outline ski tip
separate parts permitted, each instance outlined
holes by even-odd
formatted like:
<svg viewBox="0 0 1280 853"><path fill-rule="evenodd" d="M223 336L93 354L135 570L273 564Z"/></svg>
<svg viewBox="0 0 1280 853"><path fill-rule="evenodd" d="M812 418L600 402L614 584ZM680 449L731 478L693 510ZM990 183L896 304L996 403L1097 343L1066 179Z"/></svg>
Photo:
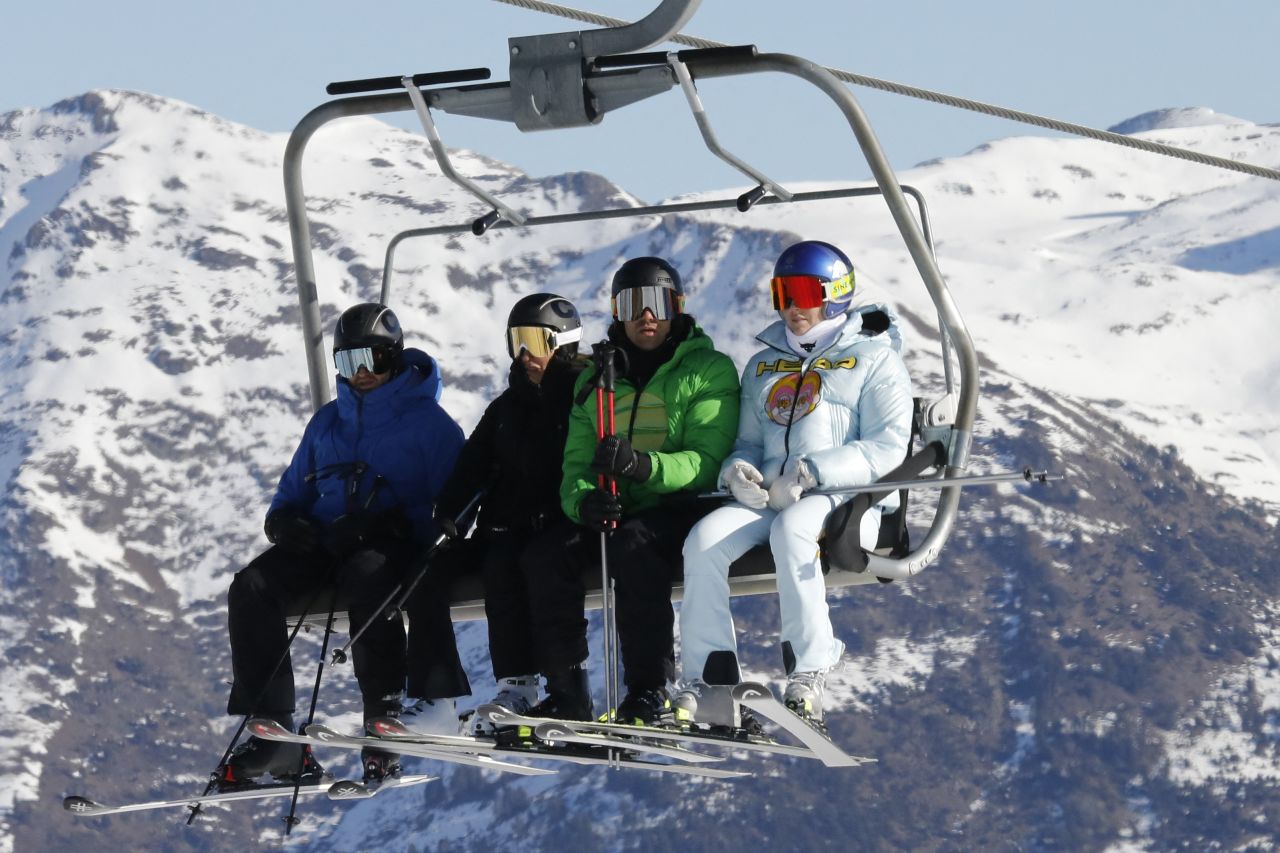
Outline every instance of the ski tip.
<svg viewBox="0 0 1280 853"><path fill-rule="evenodd" d="M565 725L553 722L546 722L540 724L534 728L534 733L537 738L544 741L555 741L576 734L573 730Z"/></svg>
<svg viewBox="0 0 1280 853"><path fill-rule="evenodd" d="M396 787L406 787L439 780L438 776L423 774L398 776L393 781L389 780L379 783L366 783L353 780L341 780L331 785L327 790L328 799L340 801L371 798L381 790Z"/></svg>
<svg viewBox="0 0 1280 853"><path fill-rule="evenodd" d="M770 688L765 685L749 682L743 682L734 686L732 692L732 697L739 702L752 699L775 698Z"/></svg>
<svg viewBox="0 0 1280 853"><path fill-rule="evenodd" d="M378 737L409 737L413 734L407 730L402 722L398 718L381 716L367 719L364 723L369 734Z"/></svg>
<svg viewBox="0 0 1280 853"><path fill-rule="evenodd" d="M72 795L64 797L63 804L64 809L74 814L82 816L92 816L108 810L108 807L102 805L83 796Z"/></svg>
<svg viewBox="0 0 1280 853"><path fill-rule="evenodd" d="M336 782L327 789L327 795L332 800L339 800L362 799L372 796L373 792L364 784L351 780L343 780Z"/></svg>
<svg viewBox="0 0 1280 853"><path fill-rule="evenodd" d="M264 718L251 718L246 725L251 735L262 738L270 739L281 735L290 736L292 733L282 726L276 721Z"/></svg>
<svg viewBox="0 0 1280 853"><path fill-rule="evenodd" d="M475 710L475 714L482 719L488 720L489 722L500 725L508 725L513 724L515 720L520 719L509 710L500 705L489 703L479 705Z"/></svg>
<svg viewBox="0 0 1280 853"><path fill-rule="evenodd" d="M306 726L304 730L307 736L320 741L328 742L346 737L339 732L327 726L320 724L311 724Z"/></svg>

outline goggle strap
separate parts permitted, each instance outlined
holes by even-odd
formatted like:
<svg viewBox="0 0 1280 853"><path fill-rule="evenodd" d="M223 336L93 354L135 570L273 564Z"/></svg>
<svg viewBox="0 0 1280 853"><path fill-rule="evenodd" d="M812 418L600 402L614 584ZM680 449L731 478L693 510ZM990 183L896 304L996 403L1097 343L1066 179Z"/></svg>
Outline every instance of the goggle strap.
<svg viewBox="0 0 1280 853"><path fill-rule="evenodd" d="M582 328L577 328L564 331L557 331L553 333L553 340L556 347L561 345L580 342L582 338Z"/></svg>

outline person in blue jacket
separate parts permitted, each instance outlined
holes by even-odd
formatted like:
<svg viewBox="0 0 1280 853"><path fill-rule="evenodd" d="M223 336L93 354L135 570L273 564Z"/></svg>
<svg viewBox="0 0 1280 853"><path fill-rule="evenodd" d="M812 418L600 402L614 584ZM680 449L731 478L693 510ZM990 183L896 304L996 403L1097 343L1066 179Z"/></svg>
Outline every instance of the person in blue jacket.
<svg viewBox="0 0 1280 853"><path fill-rule="evenodd" d="M827 514L853 496L828 492L874 482L903 461L909 444L913 406L911 382L900 354L901 338L894 314L883 304L857 304L852 262L839 248L821 241L803 241L785 249L777 260L771 282L772 304L779 318L757 337L765 347L749 359L742 374L740 416L735 447L720 467L719 482L735 499L695 525L684 544L684 587L680 621L684 686L672 700L678 716L713 725L738 725L740 711L731 701L730 686L739 681L734 625L729 603L728 571L732 562L756 545L768 542L775 564L780 607L782 657L788 680L783 699L790 709L817 727L822 727L825 674L839 662L845 646L832 632L818 542ZM864 514L859 534L864 547L875 547L882 513L898 508L897 491Z"/></svg>
<svg viewBox="0 0 1280 853"><path fill-rule="evenodd" d="M436 361L422 351L404 348L402 329L394 313L384 305L364 302L346 310L335 325L333 355L338 374L337 397L314 413L280 482L264 523L271 547L234 576L227 598L233 677L227 713L272 718L291 730L296 700L285 619L311 601L310 613L326 613L330 604L329 589L348 611L353 630L366 622L436 535L431 505L452 470L464 439L460 428L438 403L440 380ZM428 647L414 655L418 671L406 673L406 638L402 620L375 619L353 648L354 667L366 718L400 715L407 676L410 693L422 697L428 684L441 697L470 693L450 625L447 595L442 607L420 609L427 616L414 619L409 643ZM318 766L299 746L249 738L218 771L224 786L245 782L269 772L279 778L320 773ZM384 753L366 757L366 776L393 771L395 757Z"/></svg>

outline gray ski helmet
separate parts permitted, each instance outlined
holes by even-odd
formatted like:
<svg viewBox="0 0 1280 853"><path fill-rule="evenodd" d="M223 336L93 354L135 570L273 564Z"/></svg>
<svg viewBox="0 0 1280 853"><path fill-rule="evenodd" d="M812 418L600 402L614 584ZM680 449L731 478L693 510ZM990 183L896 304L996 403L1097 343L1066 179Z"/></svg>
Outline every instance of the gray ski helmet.
<svg viewBox="0 0 1280 853"><path fill-rule="evenodd" d="M613 276L611 295L616 296L621 290L647 286L659 286L673 289L677 294L684 295L680 275L672 265L664 259L656 257L641 257L626 261Z"/></svg>
<svg viewBox="0 0 1280 853"><path fill-rule="evenodd" d="M556 354L565 358L571 358L577 355L579 341L581 337L581 322L579 313L571 301L554 293L534 293L521 298L512 308L507 321L507 328L535 326L545 327L557 332Z"/></svg>
<svg viewBox="0 0 1280 853"><path fill-rule="evenodd" d="M362 303L348 308L340 317L334 329L333 352L366 347L389 349L398 361L403 349L403 332L395 313L384 305L376 303Z"/></svg>

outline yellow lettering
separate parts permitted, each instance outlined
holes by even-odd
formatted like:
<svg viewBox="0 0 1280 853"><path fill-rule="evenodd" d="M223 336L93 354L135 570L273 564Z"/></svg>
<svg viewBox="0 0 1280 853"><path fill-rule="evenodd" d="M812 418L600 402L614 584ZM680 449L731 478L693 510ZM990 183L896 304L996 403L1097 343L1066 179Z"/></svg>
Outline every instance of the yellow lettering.
<svg viewBox="0 0 1280 853"><path fill-rule="evenodd" d="M829 370L834 368L843 369L852 369L857 363L856 357L850 357L842 359L834 363L834 364L824 357L820 357L812 363L811 369L825 369Z"/></svg>
<svg viewBox="0 0 1280 853"><path fill-rule="evenodd" d="M764 361L757 363L756 372L757 377L767 373L790 373L799 372L801 365L799 361L784 359L779 359L772 363Z"/></svg>

